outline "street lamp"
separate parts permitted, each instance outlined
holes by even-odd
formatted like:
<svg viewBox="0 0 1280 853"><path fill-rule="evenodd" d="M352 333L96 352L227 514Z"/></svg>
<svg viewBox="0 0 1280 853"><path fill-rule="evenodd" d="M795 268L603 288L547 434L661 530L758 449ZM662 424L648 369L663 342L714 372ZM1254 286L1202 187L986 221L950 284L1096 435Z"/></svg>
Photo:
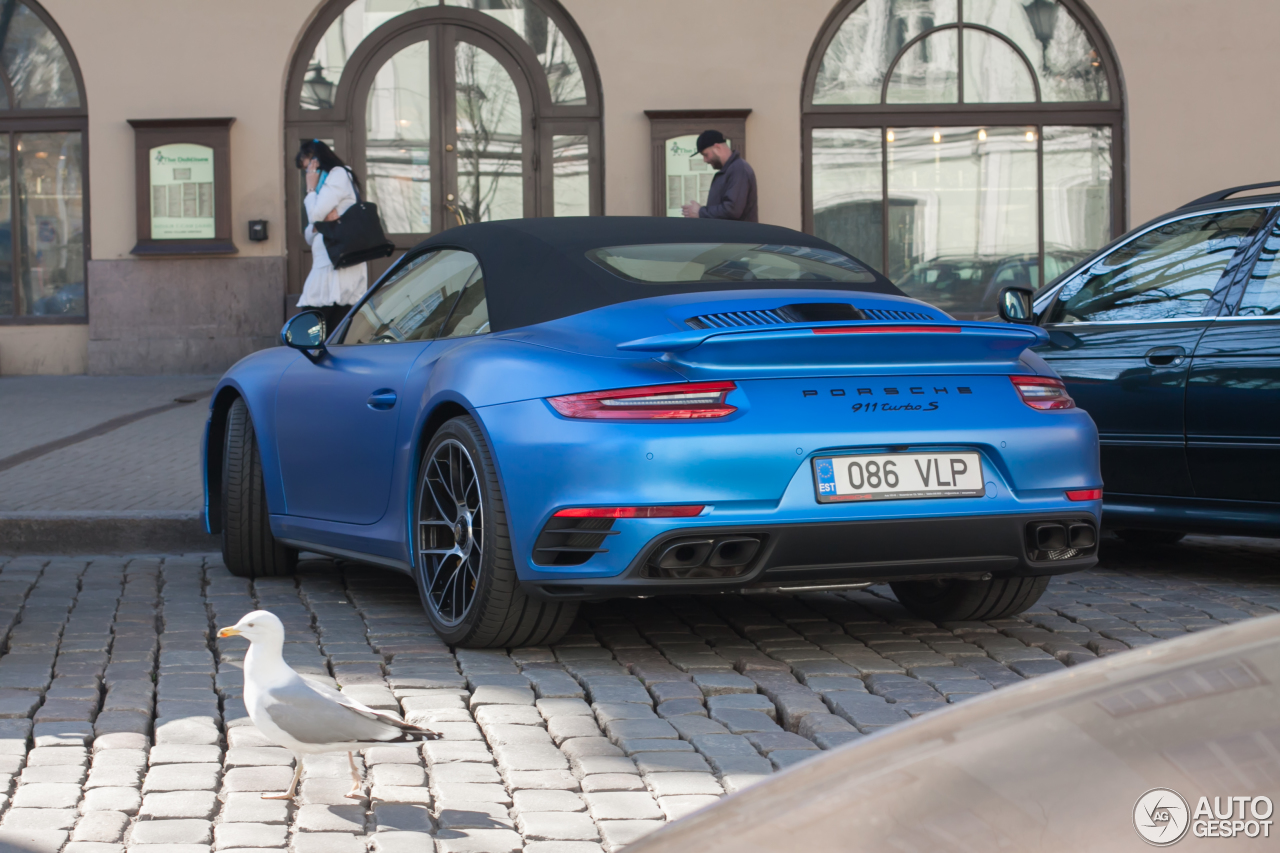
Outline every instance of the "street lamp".
<svg viewBox="0 0 1280 853"><path fill-rule="evenodd" d="M317 62L309 67L310 76L303 81L303 101L319 109L328 109L333 107L333 97L336 86L324 76L322 66Z"/></svg>
<svg viewBox="0 0 1280 853"><path fill-rule="evenodd" d="M1056 26L1056 19L1059 9L1057 2L1053 0L1033 0L1023 7L1035 36L1043 46L1042 64L1046 73L1048 72L1047 55L1048 45L1052 40Z"/></svg>

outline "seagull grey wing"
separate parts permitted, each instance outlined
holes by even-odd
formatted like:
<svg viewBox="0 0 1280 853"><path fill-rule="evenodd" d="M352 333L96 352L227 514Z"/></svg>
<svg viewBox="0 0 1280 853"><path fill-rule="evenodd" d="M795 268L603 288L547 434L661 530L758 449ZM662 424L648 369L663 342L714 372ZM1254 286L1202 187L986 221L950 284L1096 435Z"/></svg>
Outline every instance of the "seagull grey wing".
<svg viewBox="0 0 1280 853"><path fill-rule="evenodd" d="M368 707L346 694L306 676L299 676L305 683L324 696L370 719L378 720L396 728L406 734L408 740L412 740L414 736L421 736L427 740L439 739L440 734L407 722L395 715Z"/></svg>
<svg viewBox="0 0 1280 853"><path fill-rule="evenodd" d="M309 685L296 683L287 687L268 691L264 709L274 724L300 743L316 745L381 742L391 740L401 734L399 729L370 717L357 710L341 704L311 689Z"/></svg>

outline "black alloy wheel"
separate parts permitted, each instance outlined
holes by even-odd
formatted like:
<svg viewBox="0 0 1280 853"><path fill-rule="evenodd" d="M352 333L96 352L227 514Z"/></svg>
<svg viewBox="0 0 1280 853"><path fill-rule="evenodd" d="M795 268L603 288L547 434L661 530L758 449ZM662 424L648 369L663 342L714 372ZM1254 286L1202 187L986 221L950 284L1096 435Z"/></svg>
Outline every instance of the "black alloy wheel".
<svg viewBox="0 0 1280 853"><path fill-rule="evenodd" d="M425 611L436 632L449 644L476 648L550 644L566 634L577 612L577 603L534 599L524 593L517 575L500 484L485 437L474 419L462 415L445 423L430 441L419 466L414 512L413 547L417 583Z"/></svg>
<svg viewBox="0 0 1280 853"><path fill-rule="evenodd" d="M419 518L418 524L419 540L418 554L423 575L423 588L429 609L442 624L453 627L465 618L475 601L485 549L485 517L481 487L475 464L466 448L457 439L449 438L434 445L431 454L425 459L418 496Z"/></svg>

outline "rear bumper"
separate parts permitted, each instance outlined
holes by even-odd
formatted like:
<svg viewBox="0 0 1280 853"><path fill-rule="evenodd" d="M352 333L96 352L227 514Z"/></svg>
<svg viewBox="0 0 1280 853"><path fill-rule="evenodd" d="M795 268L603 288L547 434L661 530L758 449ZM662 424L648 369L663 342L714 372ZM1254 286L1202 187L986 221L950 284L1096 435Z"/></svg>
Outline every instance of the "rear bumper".
<svg viewBox="0 0 1280 853"><path fill-rule="evenodd" d="M599 599L611 597L831 585L945 577L1028 576L1061 574L1092 568L1097 562L1097 545L1067 559L1037 560L1028 542L1027 525L1038 522L1096 523L1096 517L1082 506L1082 511L952 517L683 528L669 530L649 541L622 574L613 577L571 578L525 581L525 591L538 597L561 599ZM761 549L742 574L733 578L676 580L649 576L650 558L673 540L691 536L709 537L752 534L763 538Z"/></svg>

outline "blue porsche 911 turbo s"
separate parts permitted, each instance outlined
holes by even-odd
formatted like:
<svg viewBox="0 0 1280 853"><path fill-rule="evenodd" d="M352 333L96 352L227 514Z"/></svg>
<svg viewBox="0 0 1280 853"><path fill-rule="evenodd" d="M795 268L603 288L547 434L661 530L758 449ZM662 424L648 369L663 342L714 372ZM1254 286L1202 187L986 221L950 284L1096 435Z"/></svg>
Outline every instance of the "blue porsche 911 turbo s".
<svg viewBox="0 0 1280 853"><path fill-rule="evenodd" d="M902 295L890 282L829 243L787 228L735 222L614 217L518 220L461 226L433 236L399 259L335 330L326 330L318 312L302 312L285 325L282 347L257 352L232 367L214 390L205 444L206 519L232 572L249 578L288 574L300 549L397 569L414 577L433 628L449 643L476 647L552 643L568 629L580 601L624 596L768 589L828 589L885 581L911 611L935 621L996 618L1023 611L1037 600L1052 575L1094 566L1101 499L1097 431L1044 361L1028 349L1048 340L1037 326L956 321L937 309Z"/></svg>

